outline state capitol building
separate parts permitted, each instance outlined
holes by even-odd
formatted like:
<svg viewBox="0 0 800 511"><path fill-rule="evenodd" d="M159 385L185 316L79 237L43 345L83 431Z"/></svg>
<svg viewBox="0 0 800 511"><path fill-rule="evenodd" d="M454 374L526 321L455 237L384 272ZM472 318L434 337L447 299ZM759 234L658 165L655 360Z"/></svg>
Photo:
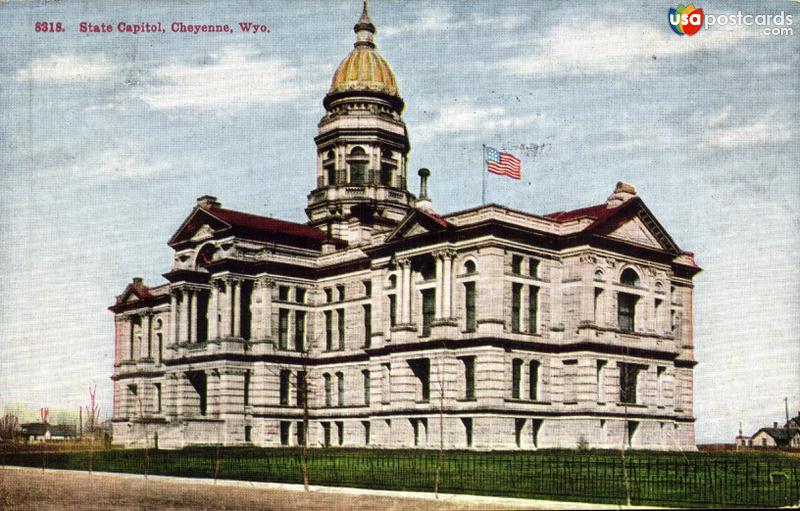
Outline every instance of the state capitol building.
<svg viewBox="0 0 800 511"><path fill-rule="evenodd" d="M307 223L297 223L226 209L215 197L203 196L169 241L175 255L164 285L150 286L134 278L110 308L115 317L113 441L122 445L176 448L192 444L299 445L392 448L437 448L442 428L445 448L504 449L575 448L580 444L595 448L694 449L692 278L700 271L691 253L680 249L629 184L618 183L605 202L582 209L539 215L492 204L446 214L435 213L427 193L428 169L420 169L421 189L417 197L407 189L409 137L401 115L404 107L391 67L376 51L373 25L365 9L355 27L355 46L335 71L316 138L316 188L308 193Z"/></svg>

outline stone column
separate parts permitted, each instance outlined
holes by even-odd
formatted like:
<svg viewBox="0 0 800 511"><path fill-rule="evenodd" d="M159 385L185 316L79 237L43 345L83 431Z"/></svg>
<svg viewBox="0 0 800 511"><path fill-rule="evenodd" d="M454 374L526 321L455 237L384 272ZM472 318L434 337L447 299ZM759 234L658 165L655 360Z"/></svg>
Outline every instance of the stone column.
<svg viewBox="0 0 800 511"><path fill-rule="evenodd" d="M231 309L233 330L231 334L235 337L241 337L241 281L237 280L232 281L233 291L233 301Z"/></svg>
<svg viewBox="0 0 800 511"><path fill-rule="evenodd" d="M406 324L411 323L411 263L409 259L404 259L400 262L402 270L402 285L401 290L402 296L400 302L400 309L401 313L399 323Z"/></svg>
<svg viewBox="0 0 800 511"><path fill-rule="evenodd" d="M218 315L219 319L218 332L218 338L222 339L230 336L231 326L229 311L230 307L230 282L227 280L221 280L217 282L219 290L218 293Z"/></svg>
<svg viewBox="0 0 800 511"><path fill-rule="evenodd" d="M219 324L219 290L216 282L212 281L212 285L210 295L208 313L209 340L215 340L220 337L219 332L220 331Z"/></svg>
<svg viewBox="0 0 800 511"><path fill-rule="evenodd" d="M452 318L452 265L455 254L453 250L446 250L443 255L444 261L444 270L442 292L442 302L443 304L442 317L447 318Z"/></svg>
<svg viewBox="0 0 800 511"><path fill-rule="evenodd" d="M197 328L198 324L197 317L197 306L198 292L195 288L188 291L190 299L190 312L188 320L188 328L190 333L189 341L192 345L197 342Z"/></svg>
<svg viewBox="0 0 800 511"><path fill-rule="evenodd" d="M152 334L152 316L149 312L141 315L140 320L142 327L142 339L139 358L150 358L152 355L152 342L151 338Z"/></svg>
<svg viewBox="0 0 800 511"><path fill-rule="evenodd" d="M207 416L217 418L220 416L221 410L220 389L221 391L220 378L220 371L217 369L213 369L206 372L207 398Z"/></svg>
<svg viewBox="0 0 800 511"><path fill-rule="evenodd" d="M445 296L444 289L446 280L443 268L444 251L438 251L433 254L436 264L436 280L437 278L436 291L435 312L434 319L441 319L446 314L444 311L445 304L444 300Z"/></svg>
<svg viewBox="0 0 800 511"><path fill-rule="evenodd" d="M171 289L170 296L170 304L169 327L169 344L171 345L177 343L178 338L177 327L177 306L176 291Z"/></svg>
<svg viewBox="0 0 800 511"><path fill-rule="evenodd" d="M189 328L189 296L186 290L181 289L180 291L182 298L180 304L179 333L179 342L188 342L189 334L188 326Z"/></svg>

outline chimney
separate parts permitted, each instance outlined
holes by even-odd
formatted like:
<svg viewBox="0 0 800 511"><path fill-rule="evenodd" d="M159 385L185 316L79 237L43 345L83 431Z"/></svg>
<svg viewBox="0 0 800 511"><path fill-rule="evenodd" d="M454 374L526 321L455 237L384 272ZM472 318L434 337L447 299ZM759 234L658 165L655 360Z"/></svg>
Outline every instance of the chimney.
<svg viewBox="0 0 800 511"><path fill-rule="evenodd" d="M221 204L217 201L217 197L209 195L203 195L197 199L197 207L205 209L220 208Z"/></svg>
<svg viewBox="0 0 800 511"><path fill-rule="evenodd" d="M622 182L618 182L613 193L607 198L607 208L614 208L618 207L637 195L635 186Z"/></svg>
<svg viewBox="0 0 800 511"><path fill-rule="evenodd" d="M432 213L434 212L430 198L428 197L427 182L431 173L429 169L425 168L420 168L418 172L420 179L420 192L416 204L416 208Z"/></svg>
<svg viewBox="0 0 800 511"><path fill-rule="evenodd" d="M134 279L133 277L133 286L137 288L143 287L144 286L143 282L143 278L139 277L135 277Z"/></svg>

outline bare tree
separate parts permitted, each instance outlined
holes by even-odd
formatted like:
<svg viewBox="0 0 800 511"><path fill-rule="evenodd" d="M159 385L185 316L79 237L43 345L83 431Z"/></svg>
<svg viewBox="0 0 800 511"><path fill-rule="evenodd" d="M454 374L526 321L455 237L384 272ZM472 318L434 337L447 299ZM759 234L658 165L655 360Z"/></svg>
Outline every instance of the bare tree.
<svg viewBox="0 0 800 511"><path fill-rule="evenodd" d="M99 413L100 408L96 401L96 385L89 387L90 404L86 408L87 431L88 431L90 443L88 472L92 473L93 467L94 441L96 433L96 423Z"/></svg>
<svg viewBox="0 0 800 511"><path fill-rule="evenodd" d="M42 470L44 471L46 468L46 436L48 427L49 409L47 408L40 408L40 418L41 422L44 426L44 432L42 436Z"/></svg>
<svg viewBox="0 0 800 511"><path fill-rule="evenodd" d="M0 439L5 440L14 441L19 432L20 426L18 416L8 413L3 416L0 420Z"/></svg>
<svg viewBox="0 0 800 511"><path fill-rule="evenodd" d="M305 491L309 492L309 469L308 465L309 449L310 414L312 402L315 398L317 386L310 376L311 362L311 355L317 348L320 336L316 335L313 339L306 340L298 351L301 360L295 364L276 366L273 370L277 372L278 376L284 371L298 370L295 379L288 378L289 387L295 391L297 398L297 405L303 407L302 436L302 445L301 464Z"/></svg>

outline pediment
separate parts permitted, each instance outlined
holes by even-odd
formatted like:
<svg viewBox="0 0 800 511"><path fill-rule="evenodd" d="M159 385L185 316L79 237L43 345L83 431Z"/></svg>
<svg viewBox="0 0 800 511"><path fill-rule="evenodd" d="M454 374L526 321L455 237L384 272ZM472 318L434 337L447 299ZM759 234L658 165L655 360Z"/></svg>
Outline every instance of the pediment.
<svg viewBox="0 0 800 511"><path fill-rule="evenodd" d="M196 208L187 218L171 238L169 242L171 246L185 241L200 242L212 238L219 231L230 229L231 225L223 221L201 208Z"/></svg>
<svg viewBox="0 0 800 511"><path fill-rule="evenodd" d="M387 237L386 242L395 241L432 232L445 230L449 228L450 224L442 218L434 214L423 211L419 209L414 209L405 218Z"/></svg>
<svg viewBox="0 0 800 511"><path fill-rule="evenodd" d="M666 248L660 243L656 237L638 216L624 223L611 232L607 234L608 237L618 239L623 241L658 249Z"/></svg>
<svg viewBox="0 0 800 511"><path fill-rule="evenodd" d="M595 223L591 228L596 234L623 242L676 254L680 254L681 250L672 238L647 207L639 198L631 200L628 204L620 207L618 212Z"/></svg>

